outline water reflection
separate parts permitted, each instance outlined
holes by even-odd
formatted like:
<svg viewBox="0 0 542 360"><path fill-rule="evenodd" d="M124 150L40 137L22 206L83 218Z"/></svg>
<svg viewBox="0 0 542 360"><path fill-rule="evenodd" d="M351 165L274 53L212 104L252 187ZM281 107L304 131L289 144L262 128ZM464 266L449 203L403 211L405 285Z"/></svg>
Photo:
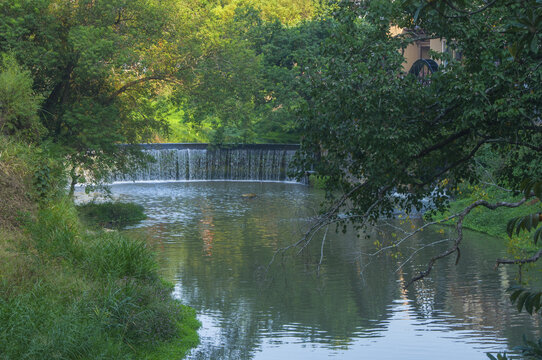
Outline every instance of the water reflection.
<svg viewBox="0 0 542 360"><path fill-rule="evenodd" d="M524 314L518 316L509 303L505 291L514 275L513 269L502 267L497 271L493 270L494 259L504 253L499 240L472 233L466 233L459 266L454 265L455 259L444 260L436 266L430 278L416 283L407 290L401 288L413 274L424 267L428 258L445 247L446 243L422 249L397 271L399 261L390 257L366 258L358 255L372 251L372 241L386 242L391 233L375 230L370 241L359 239L353 230L343 235L330 230L326 239L324 262L318 274L316 265L320 258L320 243L297 256L279 256L269 270L265 270L275 250L297 239L318 207L319 195L301 185L265 183L214 183L137 184L113 186L113 194L143 204L150 218L131 231L142 232L160 241L159 254L163 275L176 284L174 295L197 310L203 325L201 332L202 344L191 354L190 359L320 359L332 357L340 359L428 359L485 358L485 351L503 351L520 344L522 333L539 336L539 324ZM444 236L436 230L429 229L412 240L408 246L418 247ZM407 247L403 249L403 260L414 253ZM256 193L256 198L243 198L244 193Z"/></svg>

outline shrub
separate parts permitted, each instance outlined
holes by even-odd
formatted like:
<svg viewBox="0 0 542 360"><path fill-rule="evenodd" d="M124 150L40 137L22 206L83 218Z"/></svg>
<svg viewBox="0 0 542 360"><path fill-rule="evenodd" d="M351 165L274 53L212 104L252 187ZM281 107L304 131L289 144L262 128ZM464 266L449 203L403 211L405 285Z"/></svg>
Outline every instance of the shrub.
<svg viewBox="0 0 542 360"><path fill-rule="evenodd" d="M144 208L140 205L132 203L114 202L96 203L91 203L77 206L78 211L83 221L89 225L110 228L120 228L135 224L145 219Z"/></svg>
<svg viewBox="0 0 542 360"><path fill-rule="evenodd" d="M38 250L45 254L54 257L61 257L73 262L83 257L83 249L78 243L82 230L75 210L69 199L65 198L57 202L42 207L38 212L37 220L28 224L27 228Z"/></svg>
<svg viewBox="0 0 542 360"><path fill-rule="evenodd" d="M309 186L313 187L317 189L325 189L326 187L326 182L328 181L329 177L320 175L311 174L310 176L309 174Z"/></svg>
<svg viewBox="0 0 542 360"><path fill-rule="evenodd" d="M140 240L129 238L116 232L104 232L94 235L93 239L87 239L88 243L84 262L89 271L104 276L114 276L120 278L127 277L131 277L139 279L147 279L156 278L156 264L152 253L146 243Z"/></svg>
<svg viewBox="0 0 542 360"><path fill-rule="evenodd" d="M37 113L42 97L34 93L33 88L33 80L28 70L24 70L17 62L13 56L8 54L0 54L0 96L0 134L16 135L27 140L38 140L45 133L45 129L39 120Z"/></svg>
<svg viewBox="0 0 542 360"><path fill-rule="evenodd" d="M26 146L0 134L0 253L0 359L160 359L179 358L197 343L197 322L193 310L182 305L171 297L171 287L159 280L153 252L144 241L132 239L117 232L89 231L80 222L78 213L71 199L59 196L64 190L60 162L55 160L45 147ZM142 207L132 204L92 205L98 214L119 226L144 218Z"/></svg>

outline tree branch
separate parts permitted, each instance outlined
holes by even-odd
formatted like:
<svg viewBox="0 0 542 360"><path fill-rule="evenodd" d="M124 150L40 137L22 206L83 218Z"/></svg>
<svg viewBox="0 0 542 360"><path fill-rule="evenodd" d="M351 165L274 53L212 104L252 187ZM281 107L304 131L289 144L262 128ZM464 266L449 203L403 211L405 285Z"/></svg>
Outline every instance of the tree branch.
<svg viewBox="0 0 542 360"><path fill-rule="evenodd" d="M469 134L472 131L469 129L465 129L452 135L438 143L424 149L413 158L417 159L421 158L436 150L440 149L447 145L464 136Z"/></svg>
<svg viewBox="0 0 542 360"><path fill-rule="evenodd" d="M487 143L502 143L524 147L526 147L532 150L538 151L542 151L542 146L537 146L530 144L522 142L509 140L502 138L500 139L492 139L487 141ZM539 130L541 129L536 129Z"/></svg>
<svg viewBox="0 0 542 360"><path fill-rule="evenodd" d="M536 262L541 256L542 258L542 249L535 254L529 258L519 259L497 259L496 262L495 269L496 269L502 264L510 264L523 265L523 264Z"/></svg>
<svg viewBox="0 0 542 360"><path fill-rule="evenodd" d="M487 142L484 138L484 140L479 141L475 147L464 157L451 164L447 166L442 170L436 174L432 176L427 180L422 183L418 184L416 184L416 186L421 187L426 185L432 182L453 168L467 161L473 157L483 144Z"/></svg>
<svg viewBox="0 0 542 360"><path fill-rule="evenodd" d="M487 4L481 8L478 9L473 11L463 10L458 8L449 1L445 0L445 3L451 8L456 11L460 13L460 15L454 15L452 16L444 14L443 12L439 11L439 9L435 7L435 2L430 2L430 3L437 12L442 16L449 19L455 19L464 18L473 15L477 14L484 11L496 3L496 0L494 0L488 4Z"/></svg>
<svg viewBox="0 0 542 360"><path fill-rule="evenodd" d="M169 80L164 76L147 76L149 77L145 77L134 80L127 83L117 90L110 96L109 101L112 101L118 96L132 87L145 82L154 81L164 81Z"/></svg>
<svg viewBox="0 0 542 360"><path fill-rule="evenodd" d="M446 257L456 252L459 254L459 246L463 238L463 221L466 215L467 215L476 207L482 206L492 210L502 207L514 208L522 205L527 201L527 197L515 203L508 202L503 202L491 203L485 200L480 200L476 201L459 213L457 214L458 220L456 227L456 230L458 235L453 246L440 254L431 258L425 270L420 272L420 273L412 278L405 286L406 289L413 283L424 278L429 275L436 261ZM542 249L539 254L542 255Z"/></svg>

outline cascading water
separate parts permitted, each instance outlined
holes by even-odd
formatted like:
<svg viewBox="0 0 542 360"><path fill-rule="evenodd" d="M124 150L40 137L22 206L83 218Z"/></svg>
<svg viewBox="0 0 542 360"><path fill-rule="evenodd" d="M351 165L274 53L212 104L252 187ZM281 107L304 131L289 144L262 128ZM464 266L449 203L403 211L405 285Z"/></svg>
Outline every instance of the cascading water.
<svg viewBox="0 0 542 360"><path fill-rule="evenodd" d="M112 177L114 182L133 181L216 180L243 180L266 181L296 181L289 174L292 169L291 164L297 148L297 145L248 145L232 148L218 148L208 149L205 144L155 144L151 145L142 145L145 152L152 156L155 160L127 174L116 174Z"/></svg>

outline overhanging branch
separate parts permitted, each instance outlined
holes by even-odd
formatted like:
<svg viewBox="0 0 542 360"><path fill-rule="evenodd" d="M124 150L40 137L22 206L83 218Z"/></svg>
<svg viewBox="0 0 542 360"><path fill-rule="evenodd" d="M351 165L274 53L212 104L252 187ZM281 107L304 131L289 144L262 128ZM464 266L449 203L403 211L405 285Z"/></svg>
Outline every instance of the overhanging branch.
<svg viewBox="0 0 542 360"><path fill-rule="evenodd" d="M460 212L454 215L459 218L456 226L457 236L452 247L437 255L430 259L425 270L420 272L420 273L412 278L405 286L406 289L413 283L424 278L429 275L437 261L450 255L457 252L459 257L459 246L463 238L463 220L474 208L482 206L492 210L502 207L514 208L523 205L528 199L524 198L517 202L503 202L491 203L485 200L480 200L476 201ZM539 257L542 256L542 251L541 249Z"/></svg>
<svg viewBox="0 0 542 360"><path fill-rule="evenodd" d="M125 92L131 88L135 86L146 82L155 81L160 81L177 82L177 80L164 76L158 75L154 75L156 76L150 76L141 78L131 81L127 83L117 90L109 97L109 101L111 102L112 101L121 94Z"/></svg>
<svg viewBox="0 0 542 360"><path fill-rule="evenodd" d="M528 263L533 263L537 261L541 256L542 258L542 249L532 256L528 258L518 259L497 259L496 262L495 268L498 268L500 264L522 265Z"/></svg>

